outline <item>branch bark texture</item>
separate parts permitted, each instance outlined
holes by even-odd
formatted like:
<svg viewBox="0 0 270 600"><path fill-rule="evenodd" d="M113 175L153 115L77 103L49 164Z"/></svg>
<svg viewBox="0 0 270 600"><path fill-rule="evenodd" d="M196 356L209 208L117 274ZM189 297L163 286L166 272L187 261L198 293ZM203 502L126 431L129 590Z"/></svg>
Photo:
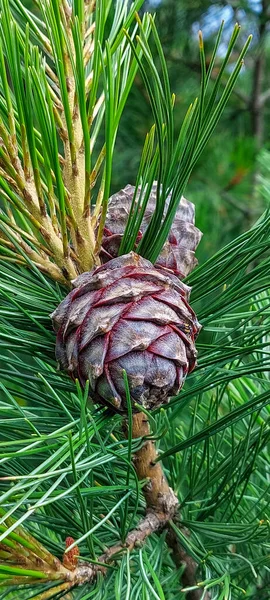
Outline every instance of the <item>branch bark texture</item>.
<svg viewBox="0 0 270 600"><path fill-rule="evenodd" d="M146 502L146 514L132 531L128 534L124 543L118 542L103 553L98 559L96 563L81 562L77 565L72 566L72 561L68 559L66 553L61 567L61 575L69 589L87 583L92 583L99 574L105 576L110 564L119 559L124 552L131 551L137 546L141 546L149 536L168 528L167 542L172 550L172 557L177 567L185 565L185 569L181 579L182 588L196 585L197 563L186 552L179 542L174 532L170 526L170 521L176 518L179 507L179 502L174 492L167 482L161 463L156 461L157 455L155 444L151 439L147 439L150 435L150 428L148 420L144 413L134 413L132 421L132 438L146 438L142 446L136 453L134 457L134 465L139 479L147 481L143 489ZM186 596L187 600L201 600L202 590L192 590Z"/></svg>

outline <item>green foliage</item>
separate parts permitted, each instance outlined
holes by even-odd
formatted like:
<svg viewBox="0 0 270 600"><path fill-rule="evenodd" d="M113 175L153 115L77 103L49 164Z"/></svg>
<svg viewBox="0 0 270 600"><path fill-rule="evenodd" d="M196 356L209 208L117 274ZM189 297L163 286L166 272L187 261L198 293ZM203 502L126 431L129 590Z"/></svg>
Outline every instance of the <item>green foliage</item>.
<svg viewBox="0 0 270 600"><path fill-rule="evenodd" d="M241 50L226 82L223 77L236 44L240 29L236 24L229 41L226 54L218 69L214 86L209 86L220 44L223 24L220 28L212 55L207 66L202 35L198 36L201 68L200 95L189 108L175 141L174 110L175 97L171 92L166 62L153 18L146 13L141 20L136 13L142 6L142 0L137 0L129 10L127 2L106 3L100 0L96 10L91 2L83 10L81 4L38 0L38 16L24 7L21 1L1 0L0 43L0 70L1 82L0 105L2 116L0 131L2 138L1 152L0 187L4 200L0 216L0 251L7 261L37 266L61 283L66 282L93 266L100 249L112 179L114 150L120 120L138 69L150 101L154 124L146 138L136 188L141 184L141 194L132 214L121 249L125 253L133 247L153 181L157 179L157 205L150 224L139 245L138 251L154 262L166 240L180 200L191 174L222 114L234 87L250 42L250 36ZM171 198L168 209L164 215L165 201L170 192Z"/></svg>
<svg viewBox="0 0 270 600"><path fill-rule="evenodd" d="M174 527L181 543L202 568L202 585L212 590L213 598L244 598L257 598L256 585L266 585L269 567L269 522L267 517L269 501L267 474L269 433L269 341L270 319L267 272L269 268L269 216L267 212L252 229L221 250L189 277L193 286L193 302L204 328L198 344L199 367L189 378L183 392L166 407L156 412L154 436L159 439L159 450L170 482L179 495L182 507L180 525ZM62 557L65 536L70 535L79 543L81 557L91 560L123 535L143 512L144 502L130 457L141 441L123 440L120 417L111 415L106 409L97 409L86 402L86 396L63 374L55 369L54 340L48 315L64 292L56 285L14 266L9 269L1 264L1 377L2 381L1 420L1 506L53 554ZM143 551L138 549L118 561L117 571L113 569L105 581L97 581L94 589L85 587L73 592L73 598L112 598L127 599L164 597L168 600L179 596L179 573L175 569L164 536L151 536ZM33 598L33 592L16 589L17 598ZM0 598L12 598L12 590L8 596L4 591ZM191 531L190 537L186 537L184 526ZM6 537L6 530L0 537L1 542ZM40 592L46 589L46 584L38 588Z"/></svg>
<svg viewBox="0 0 270 600"><path fill-rule="evenodd" d="M91 268L99 251L111 184L113 153L119 122L142 55L142 50L135 41L136 60L133 55L124 31L134 40L138 29L134 15L144 0L136 0L130 9L128 1L108 2L100 1L96 11L93 3L74 2L72 8L65 2L39 0L36 4L38 13L29 11L20 0L0 0L0 111L1 115L0 186L2 198L0 214L0 252L7 262L35 265L62 283ZM149 16L145 15L141 24L141 31L147 41L151 29Z"/></svg>

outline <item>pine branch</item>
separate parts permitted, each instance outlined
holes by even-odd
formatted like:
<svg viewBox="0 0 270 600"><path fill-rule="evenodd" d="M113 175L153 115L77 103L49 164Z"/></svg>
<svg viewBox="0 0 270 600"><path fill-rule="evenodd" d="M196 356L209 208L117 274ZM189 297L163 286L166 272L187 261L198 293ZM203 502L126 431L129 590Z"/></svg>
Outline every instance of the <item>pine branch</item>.
<svg viewBox="0 0 270 600"><path fill-rule="evenodd" d="M104 553L91 563L79 560L79 550L76 541L72 538L67 538L66 547L62 563L54 557L33 538L21 528L17 528L14 533L5 538L4 544L0 544L0 573L5 567L1 563L1 559L5 561L7 576L4 585L37 584L44 578L48 581L61 580L65 583L53 588L53 592L70 590L75 587L88 583L93 583L99 575L106 576L108 569L125 554L144 544L149 536L162 531L175 517L179 505L177 497L169 486L160 464L154 462L157 456L154 443L148 439L136 454L134 459L139 479L148 480L143 490L147 504L146 516L141 519L135 528L128 533L124 542L119 542L106 549ZM181 555L181 563L186 565L185 573L182 578L183 585L196 583L195 574L196 564L178 544L177 553L173 556L176 563ZM133 418L132 431L133 438L144 437L150 434L149 423L144 413L138 413ZM171 546L175 551L175 542L172 538L172 530L166 535ZM5 527L13 528L15 522L7 517ZM30 549L25 557L21 549L23 545ZM39 596L39 600L49 598L48 591ZM189 600L200 598L197 594L188 595ZM9 563L17 564L16 574L12 567ZM16 544L11 543L10 539L16 539Z"/></svg>
<svg viewBox="0 0 270 600"><path fill-rule="evenodd" d="M58 23L63 32L61 43L61 54L64 67L67 86L62 82L61 93L63 102L65 99L62 94L67 94L67 102L64 125L68 132L64 140L64 158L63 181L65 186L69 191L70 202L76 225L76 229L72 231L72 240L78 255L81 271L89 271L96 261L94 256L95 238L90 219L90 189L89 185L90 179L90 139L87 122L83 129L83 119L87 119L85 94L83 90L85 85L82 61L82 56L84 40L79 37L85 38L85 22L83 16L80 25L76 19L72 22L72 11L64 5L58 15ZM53 15L49 13L50 25L55 42L57 33L53 26ZM46 11L43 18L49 17ZM90 34L94 30L92 26ZM92 38L91 44L95 43ZM61 77L60 71L58 77ZM91 16L90 12L87 17Z"/></svg>
<svg viewBox="0 0 270 600"><path fill-rule="evenodd" d="M154 442L150 440L146 440L143 444L142 448L138 451L134 457L134 464L139 480L148 480L148 483L144 486L143 490L148 510L154 511L156 515L163 514L167 515L167 520L173 518L178 506L178 500L173 491L169 486L160 462L156 464L157 454ZM144 438L150 435L150 428L148 418L143 412L133 413L132 422L132 439L140 438Z"/></svg>
<svg viewBox="0 0 270 600"><path fill-rule="evenodd" d="M184 566L184 570L181 576L181 580L183 588L193 587L196 586L198 575L198 564L187 552L180 543L173 528L169 523L166 539L167 544L172 550L172 557L177 568ZM186 600L201 600L202 598L205 600L210 600L211 597L209 593L197 588L190 591L186 594ZM184 533L186 537L189 537L190 533L185 527Z"/></svg>
<svg viewBox="0 0 270 600"><path fill-rule="evenodd" d="M248 235L240 236L232 248L226 247L197 274L194 289L200 312L207 313L207 325L213 336L200 347L202 367L191 376L182 396L155 417L162 452L182 444L181 452L164 458L175 490L181 500L181 525L177 529L183 561L191 557L200 567L205 580L204 587L221 578L229 570L233 584L255 579L246 558L259 573L267 561L266 550L268 527L264 519L267 508L266 448L269 441L267 430L268 408L256 408L256 395L268 393L268 355L260 353L260 339L269 336L269 301L265 292L261 292L264 269L262 260L252 279L249 265L259 248L262 254L269 249L268 221L265 216ZM133 470L127 479L129 456L127 444L119 433L119 417L113 418L88 406L84 397L77 398L72 382L55 370L54 351L54 338L50 330L48 313L62 297L54 285L25 270L21 271L12 263L8 269L1 263L1 378L5 384L1 391L1 428L3 440L0 444L0 460L4 500L10 511L19 510L19 519L31 519L31 506L35 510L28 527L54 555L62 552L63 531L78 539L96 527L97 536L92 534L97 556L105 554L121 536L131 523L118 508L108 522L99 523L117 505L119 490L122 497L130 491L128 516L137 515ZM156 569L154 555L162 563L161 584L169 576L166 566L170 560L169 552L163 542L167 524L160 536L146 536L142 560L146 555ZM227 299L234 279L233 268L243 254L250 277L244 286L245 270L237 274L239 295L244 288L248 299L234 310L234 294ZM215 312L209 316L203 295L228 271L232 274L220 297L216 295ZM94 521L92 525L83 526L77 494L78 488ZM72 485L73 468L70 463L67 430L72 433L78 480ZM114 557L118 560L122 555L121 567L115 571L107 570L106 578L120 576L129 560L122 540L123 550ZM139 560L136 544L132 553L131 582L139 586L140 570L132 567ZM174 583L175 595L179 594L179 573L175 570ZM80 541L81 555L89 557L88 546ZM233 411L242 406L241 419L235 420ZM164 583L165 596L170 598L171 584ZM133 455L144 441L131 443ZM215 593L224 590L222 580L216 584ZM230 363L232 350L237 353L237 363ZM94 483L88 475L88 469L94 470ZM190 538L185 535L182 524L191 532ZM237 558L231 549L235 547L242 558ZM252 398L254 412L248 415ZM227 452L233 443L234 456ZM139 511L145 510L140 497ZM238 350L246 350L242 360ZM38 468L33 470L33 454ZM205 390L207 381L215 384ZM215 281L210 278L212 268L215 274ZM123 574L123 589L127 581ZM92 510L91 498L96 501ZM222 319L218 315L223 306Z"/></svg>
<svg viewBox="0 0 270 600"><path fill-rule="evenodd" d="M184 549L180 544L172 527L170 527L170 520L179 519L178 508L179 510L179 502L173 490L169 487L162 467L160 462L156 462L158 457L154 442L148 439L145 440L141 449L137 451L134 457L134 463L139 480L148 480L143 488L148 514L155 518L160 525L157 530L161 530L165 525L168 529L166 540L173 552L172 557L177 567L186 566L181 577L183 587L192 586L196 585L196 577L198 566L196 562ZM150 434L150 429L149 422L145 413L142 412L133 414L132 421L132 438L148 438ZM200 600L202 593L200 589L187 593L187 600ZM189 535L189 531L185 530L185 535ZM209 599L208 593L204 598Z"/></svg>
<svg viewBox="0 0 270 600"><path fill-rule="evenodd" d="M132 552L135 548L140 546L145 543L148 537L153 534L161 531L167 524L171 514L163 512L159 514L153 510L149 509L146 516L140 520L136 527L128 533L124 543L119 542L109 548L97 559L96 564L90 564L85 562L82 566L78 566L70 577L71 579L71 586L81 585L85 583L92 583L97 578L98 574L105 576L108 570L108 567L113 565L118 560L127 552ZM70 546L71 549L76 543L74 541L74 545ZM70 552L69 547L66 552Z"/></svg>

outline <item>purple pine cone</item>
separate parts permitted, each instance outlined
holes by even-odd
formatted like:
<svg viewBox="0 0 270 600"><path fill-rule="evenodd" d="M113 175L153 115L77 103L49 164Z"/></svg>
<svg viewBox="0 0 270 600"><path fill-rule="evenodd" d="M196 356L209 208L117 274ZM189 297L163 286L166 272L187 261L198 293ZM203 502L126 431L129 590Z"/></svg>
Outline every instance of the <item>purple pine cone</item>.
<svg viewBox="0 0 270 600"><path fill-rule="evenodd" d="M113 259L101 266L81 275L73 282L74 288L55 310L52 316L54 328L57 332L56 355L61 367L68 370L72 378L78 378L83 388L88 378L90 382L90 394L94 401L109 405L115 410L125 412L127 408L123 369L127 374L132 401L140 404L149 410L168 402L169 397L178 393L184 382L186 376L196 365L196 351L194 343L200 327L195 315L188 303L190 289L175 276L164 271L156 269L152 264L133 252L126 255Z"/></svg>

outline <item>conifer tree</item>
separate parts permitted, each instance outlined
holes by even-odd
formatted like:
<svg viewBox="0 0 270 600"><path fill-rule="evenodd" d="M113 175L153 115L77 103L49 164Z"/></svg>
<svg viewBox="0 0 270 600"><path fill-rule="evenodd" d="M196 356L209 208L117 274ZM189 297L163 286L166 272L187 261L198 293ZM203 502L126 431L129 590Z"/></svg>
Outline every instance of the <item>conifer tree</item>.
<svg viewBox="0 0 270 600"><path fill-rule="evenodd" d="M191 173L221 116L242 67L250 41L249 37L235 61L230 61L240 31L236 24L214 84L210 80L222 38L222 23L208 65L205 61L203 35L199 32L198 52L201 64L201 87L189 106L177 137L174 128L175 100L153 15L138 16L144 0L106 0L36 0L33 13L19 0L0 0L0 295L1 392L0 477L0 600L103 599L113 600L266 598L269 578L269 522L267 518L267 445L269 438L269 300L269 212L265 213L252 228L196 268L195 250L201 235L194 222L194 205L183 197ZM145 140L136 182L127 181L125 189L111 196L113 161L119 123L136 75L139 71L151 105L154 123ZM226 67L231 72L221 86Z"/></svg>

